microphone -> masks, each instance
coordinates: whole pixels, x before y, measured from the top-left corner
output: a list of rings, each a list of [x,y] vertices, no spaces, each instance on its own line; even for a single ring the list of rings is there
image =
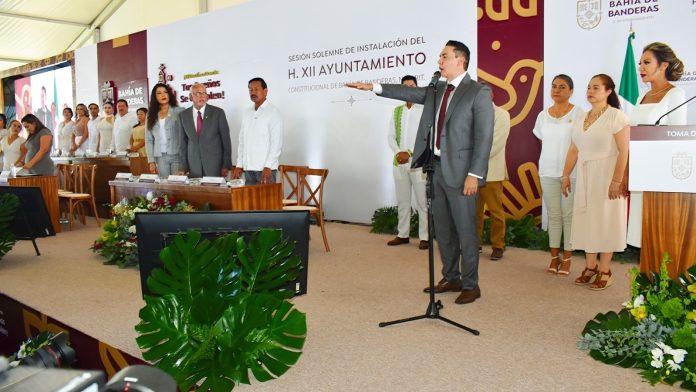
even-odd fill
[[[439,80],[441,76],[441,72],[440,71],[436,71],[433,75],[431,80],[428,86],[431,87],[436,85],[436,84]]]
[[[679,105],[660,116],[656,122],[655,121],[654,125],[660,125],[660,121],[665,117],[683,106],[690,102],[696,98],[696,96],[693,96]]]

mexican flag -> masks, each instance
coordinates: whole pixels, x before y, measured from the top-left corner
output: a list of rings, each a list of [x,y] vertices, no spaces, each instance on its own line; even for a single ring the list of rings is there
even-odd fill
[[[631,31],[628,36],[625,56],[621,78],[618,94],[631,104],[635,105],[640,94],[639,93],[637,67],[633,49],[632,42],[635,37],[635,33]]]

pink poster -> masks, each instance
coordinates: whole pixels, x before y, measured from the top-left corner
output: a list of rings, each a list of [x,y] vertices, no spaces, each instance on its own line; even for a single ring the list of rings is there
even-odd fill
[[[15,90],[16,114],[16,119],[21,120],[27,114],[32,113],[31,88],[30,77],[27,77],[15,80]]]

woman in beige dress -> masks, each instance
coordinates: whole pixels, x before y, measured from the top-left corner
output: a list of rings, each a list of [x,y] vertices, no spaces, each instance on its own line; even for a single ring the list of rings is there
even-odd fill
[[[130,146],[127,152],[136,152],[142,157],[147,157],[147,154],[145,146],[145,122],[148,109],[141,107],[136,112],[139,123],[133,127],[130,138]]]
[[[614,82],[608,75],[598,74],[591,79],[587,89],[587,100],[592,106],[591,110],[583,117],[583,121],[575,122],[572,133],[572,142],[568,151],[562,177],[562,189],[566,196],[571,189],[570,175],[577,164],[577,176],[575,190],[571,235],[571,247],[585,251],[586,265],[582,273],[574,282],[579,285],[588,285],[593,290],[603,290],[613,283],[610,263],[614,252],[622,252],[626,247],[627,205],[626,198],[627,190],[621,186],[628,158],[629,132],[628,120],[621,110]]]
[[[76,125],[72,137],[72,142],[71,155],[83,155],[85,151],[84,147],[89,137],[89,133],[87,124],[89,119],[89,113],[87,107],[81,103],[76,106],[76,119],[75,121]]]

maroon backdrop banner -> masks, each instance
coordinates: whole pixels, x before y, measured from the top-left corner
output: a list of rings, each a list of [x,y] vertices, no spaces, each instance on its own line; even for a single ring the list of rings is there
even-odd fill
[[[527,214],[540,215],[541,197],[537,168],[537,164],[541,146],[532,132],[537,115],[543,108],[543,64],[544,42],[543,0],[478,0],[478,78],[489,83],[493,90],[495,104],[509,111],[512,126],[506,149],[506,156],[510,182],[504,184],[505,193],[503,203],[508,217],[518,219]]]

